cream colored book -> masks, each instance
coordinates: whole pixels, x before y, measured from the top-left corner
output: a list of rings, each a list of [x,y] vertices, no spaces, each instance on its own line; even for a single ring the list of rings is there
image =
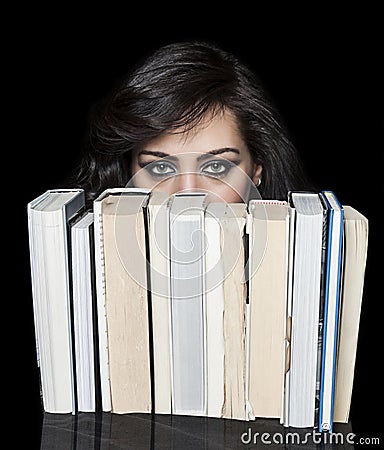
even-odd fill
[[[342,272],[342,285],[340,311],[338,347],[334,407],[334,422],[348,422],[352,393],[358,337],[360,315],[367,255],[368,239],[368,219],[350,206],[344,206],[344,256]]]
[[[128,413],[135,412],[150,413],[152,408],[151,393],[150,350],[148,305],[147,290],[147,277],[145,227],[143,207],[147,205],[147,195],[108,195],[101,202],[105,280],[105,307],[107,334],[108,338],[107,342],[109,369],[109,377],[111,401],[111,411],[115,413]]]
[[[224,400],[221,417],[240,420],[246,420],[246,311],[247,293],[246,280],[244,275],[245,261],[245,249],[243,243],[246,221],[246,204],[230,204],[221,222],[222,231],[223,259],[224,279],[223,283],[224,299],[223,331],[224,335]]]
[[[95,255],[96,300],[97,304],[97,321],[99,348],[99,363],[101,396],[102,410],[106,412],[111,411],[111,395],[109,375],[108,333],[107,327],[105,298],[106,294],[105,271],[104,239],[103,224],[103,209],[104,201],[108,196],[134,195],[145,195],[151,192],[147,189],[123,188],[109,188],[102,192],[98,198],[93,202],[94,212],[94,233]]]
[[[221,417],[224,400],[224,363],[225,359],[224,344],[224,324],[223,320],[224,314],[224,290],[223,286],[224,274],[222,246],[222,229],[220,221],[227,207],[227,203],[209,203],[206,208],[204,218],[204,225],[206,241],[205,262],[206,310],[206,321],[207,325],[206,342],[207,368],[207,415],[210,417]]]
[[[155,191],[151,193],[148,203],[148,236],[149,240],[151,296],[153,337],[153,349],[154,367],[153,371],[155,404],[154,408],[156,414],[171,414],[171,336],[170,286],[169,245],[169,223],[168,206],[169,194]]]
[[[250,271],[249,275],[250,295],[249,307],[250,311],[249,348],[249,401],[253,415],[259,417],[279,418],[283,415],[282,406],[285,365],[285,337],[288,276],[289,228],[290,209],[285,202],[277,202],[271,203],[256,200],[250,202],[249,207],[251,220],[250,241]]]

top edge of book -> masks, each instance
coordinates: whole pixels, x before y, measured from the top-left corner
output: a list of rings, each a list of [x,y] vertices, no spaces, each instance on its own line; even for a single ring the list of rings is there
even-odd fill
[[[94,213],[90,211],[85,211],[83,215],[79,216],[76,222],[73,223],[72,228],[79,229],[84,229],[89,227],[94,221]]]
[[[247,204],[243,203],[211,202],[211,203],[207,204],[205,210],[205,217],[211,217],[217,219],[225,219],[246,217],[247,211]]]
[[[323,215],[324,209],[320,198],[319,193],[309,192],[290,192],[289,196],[292,205],[295,209],[298,214],[307,215]]]
[[[284,200],[263,199],[252,199],[250,200],[249,201],[249,205],[250,209],[254,208],[260,205],[277,205],[288,206],[288,202]]]
[[[51,189],[53,190],[48,190],[38,197],[28,203],[28,208],[32,210],[49,212],[56,211],[61,209],[75,198],[79,196],[84,197],[84,189]]]
[[[177,192],[171,195],[174,197],[204,197],[204,199],[207,195],[207,193],[205,192],[199,192],[195,191],[197,192]]]
[[[286,220],[290,213],[290,208],[287,202],[282,201],[270,202],[258,202],[253,203],[249,205],[249,212],[255,220],[259,220],[278,221],[282,220]]]
[[[195,192],[189,193],[176,193],[171,195],[169,201],[170,210],[172,214],[183,215],[189,215],[199,213],[205,208],[206,204],[207,193]]]
[[[108,188],[102,192],[94,201],[96,202],[100,202],[101,201],[105,198],[110,195],[123,195],[121,196],[128,195],[148,195],[151,193],[151,189],[145,188]]]
[[[363,221],[368,223],[368,218],[365,216],[360,212],[351,206],[347,205],[343,205],[344,215],[344,219],[345,221],[352,220],[358,220]]]
[[[326,190],[321,192],[322,197],[325,201],[328,207],[336,211],[342,211],[343,207],[337,197],[333,191]]]

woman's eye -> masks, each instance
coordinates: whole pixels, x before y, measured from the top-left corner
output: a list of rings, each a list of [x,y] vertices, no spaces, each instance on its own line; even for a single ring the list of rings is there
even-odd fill
[[[156,162],[158,163],[154,163],[150,164],[148,168],[151,173],[152,174],[156,176],[168,175],[172,174],[176,172],[175,168],[170,164],[165,162]]]
[[[222,175],[228,172],[229,168],[229,164],[219,161],[212,161],[204,166],[201,170],[204,174],[207,174],[213,176],[218,175]]]

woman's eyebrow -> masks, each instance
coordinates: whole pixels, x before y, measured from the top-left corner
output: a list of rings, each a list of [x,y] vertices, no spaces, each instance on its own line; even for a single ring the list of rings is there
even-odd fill
[[[200,161],[200,160],[208,158],[213,155],[219,155],[228,152],[236,153],[236,154],[240,155],[240,151],[238,149],[229,147],[222,147],[224,148],[215,149],[202,154],[196,159]]]
[[[230,147],[222,147],[224,148],[214,149],[205,153],[201,153],[197,158],[198,161],[211,157],[213,155],[218,155],[229,152],[240,154],[240,152],[238,149]],[[165,158],[175,160],[179,159],[176,156],[165,153],[164,152],[147,150],[142,150],[140,151],[139,151],[137,156],[144,155],[148,155],[157,157],[161,158]]]
[[[137,156],[144,155],[157,156],[155,157],[163,158],[167,157],[168,158],[172,158],[172,156],[168,154],[163,152],[146,150],[142,150],[138,152]]]

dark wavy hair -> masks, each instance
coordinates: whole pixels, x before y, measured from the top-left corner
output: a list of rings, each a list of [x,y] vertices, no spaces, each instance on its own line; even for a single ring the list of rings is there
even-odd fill
[[[259,191],[264,198],[277,199],[286,199],[288,190],[303,190],[309,188],[309,183],[304,174],[298,155],[274,106],[254,73],[234,56],[212,44],[201,42],[183,42],[163,46],[134,68],[110,94],[107,98],[97,105],[91,113],[88,133],[84,152],[75,182],[77,186],[85,189],[88,201],[93,201],[105,188],[126,186],[131,177],[130,167],[132,150],[140,147],[150,140],[162,134],[182,127],[187,130],[197,125],[208,112],[230,111],[236,119],[241,134],[255,162],[263,166],[262,181]]]

